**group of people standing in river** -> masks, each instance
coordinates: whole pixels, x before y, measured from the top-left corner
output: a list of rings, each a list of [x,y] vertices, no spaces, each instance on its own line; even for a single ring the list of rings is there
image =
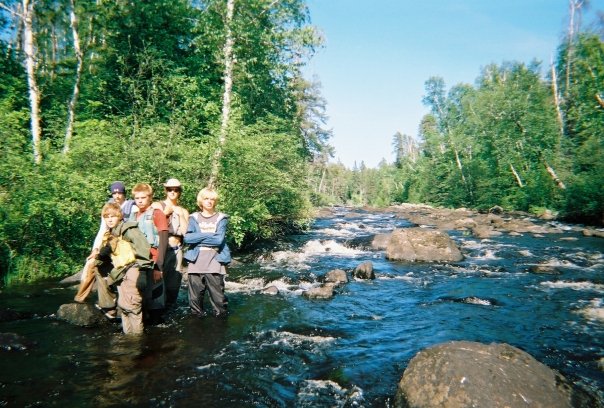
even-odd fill
[[[164,182],[165,200],[153,201],[153,188],[147,183],[136,184],[131,191],[133,199],[127,199],[125,184],[120,181],[113,182],[108,189],[111,197],[101,210],[101,224],[82,274],[81,282],[75,301],[83,302],[91,291],[93,281],[97,284],[98,301],[95,305],[111,320],[121,319],[123,332],[127,334],[141,334],[145,324],[161,321],[163,314],[176,304],[183,276],[187,277],[189,306],[193,315],[202,317],[208,314],[204,309],[204,296],[207,291],[212,309],[210,314],[219,317],[227,316],[227,299],[224,292],[226,269],[231,260],[230,252],[226,242],[228,216],[215,210],[219,195],[212,188],[204,188],[197,194],[197,204],[200,210],[191,214],[178,203],[183,190],[179,180],[172,178]]]

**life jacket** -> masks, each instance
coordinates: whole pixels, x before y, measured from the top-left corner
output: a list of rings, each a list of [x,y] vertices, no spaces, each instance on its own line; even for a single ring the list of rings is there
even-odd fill
[[[134,221],[138,223],[138,228],[142,231],[151,247],[157,248],[159,244],[159,234],[154,222],[153,215],[155,209],[150,205],[143,214],[137,219],[137,212],[131,212],[129,220]]]

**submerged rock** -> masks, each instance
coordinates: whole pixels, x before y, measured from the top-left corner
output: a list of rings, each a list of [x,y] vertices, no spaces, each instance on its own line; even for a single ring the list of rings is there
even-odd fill
[[[466,341],[453,341],[425,349],[413,357],[400,380],[394,406],[399,407],[526,407],[561,408],[576,406],[589,406],[587,400],[581,400],[568,380],[559,373],[539,362],[524,351],[504,343],[485,344]]]
[[[386,252],[387,259],[394,260],[419,261],[428,262],[457,262],[463,260],[463,256],[460,250],[456,244],[446,233],[436,230],[420,228],[405,228],[394,230],[389,241]]]
[[[0,322],[5,322],[25,319],[33,317],[31,313],[29,313],[20,312],[10,309],[3,309],[5,310],[0,310]]]
[[[7,351],[23,351],[31,348],[35,343],[15,333],[0,333],[0,349]]]

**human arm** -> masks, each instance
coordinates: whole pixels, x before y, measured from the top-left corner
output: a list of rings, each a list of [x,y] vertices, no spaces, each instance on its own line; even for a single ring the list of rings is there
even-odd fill
[[[107,229],[105,222],[103,217],[101,217],[101,220],[98,232],[97,233],[93,243],[92,250],[90,254],[87,258],[87,260],[93,258],[97,256],[99,252],[99,250],[102,245],[104,234],[106,233]]]
[[[226,234],[228,223],[228,217],[222,218],[217,224],[215,232],[200,232],[194,215],[190,215],[187,232],[184,237],[185,244],[196,245],[207,247],[221,247],[224,243],[226,239]]]
[[[175,210],[179,218],[179,222],[178,231],[176,231],[177,235],[181,236],[182,238],[187,233],[189,216],[189,212],[184,208],[180,206],[176,206]]]
[[[159,271],[159,272],[163,272],[164,268],[164,261],[166,252],[168,245],[168,239],[169,237],[167,220],[165,215],[162,210],[155,208],[153,212],[153,221],[158,232],[159,240],[157,250],[157,257],[155,262]],[[161,277],[161,273],[158,273],[154,272],[154,280],[159,280]]]

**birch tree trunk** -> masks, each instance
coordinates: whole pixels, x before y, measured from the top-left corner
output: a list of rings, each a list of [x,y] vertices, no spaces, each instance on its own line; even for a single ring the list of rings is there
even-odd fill
[[[223,148],[226,140],[229,119],[230,117],[233,76],[233,66],[234,62],[233,55],[233,51],[234,41],[231,28],[234,12],[235,0],[227,0],[227,11],[225,25],[225,43],[223,51],[224,59],[224,88],[222,112],[222,118],[218,144],[213,158],[211,175],[208,184],[210,188],[214,187],[218,176],[220,160],[222,155]]]
[[[510,168],[516,180],[519,187],[523,188],[524,186],[524,184],[521,179],[519,175],[512,164],[510,162]]]
[[[40,94],[35,75],[36,71],[35,60],[35,50],[33,28],[34,5],[32,0],[22,0],[23,12],[24,44],[25,63],[28,83],[30,104],[30,122],[32,137],[32,144],[34,160],[35,164],[40,164],[42,159],[40,148],[41,140],[40,111],[39,103],[40,101]]]
[[[556,110],[559,127],[560,132],[558,133],[563,136],[564,128],[564,123],[558,87],[557,80],[556,70],[553,61],[551,65],[552,85],[552,89]]]
[[[325,164],[322,170],[321,178],[317,189],[317,193],[321,194],[323,187],[323,185],[327,170],[327,168],[326,164]]]
[[[564,190],[566,187],[564,183],[560,180],[553,168],[549,165],[547,161],[544,160],[544,167],[545,165],[547,171],[550,175],[559,188]]]
[[[464,184],[465,186],[466,182],[466,178],[465,178],[462,164],[458,151],[456,148],[453,148],[457,165],[457,166],[460,171],[461,177]]]
[[[77,100],[79,95],[81,75],[83,66],[83,54],[81,50],[78,29],[78,22],[75,10],[75,0],[70,0],[71,10],[70,15],[70,19],[73,37],[75,55],[77,60],[76,71],[76,76],[71,100],[70,100],[68,108],[68,116],[65,137],[63,152],[65,154],[69,153],[71,139],[73,134],[73,129],[75,118],[75,112]]]

